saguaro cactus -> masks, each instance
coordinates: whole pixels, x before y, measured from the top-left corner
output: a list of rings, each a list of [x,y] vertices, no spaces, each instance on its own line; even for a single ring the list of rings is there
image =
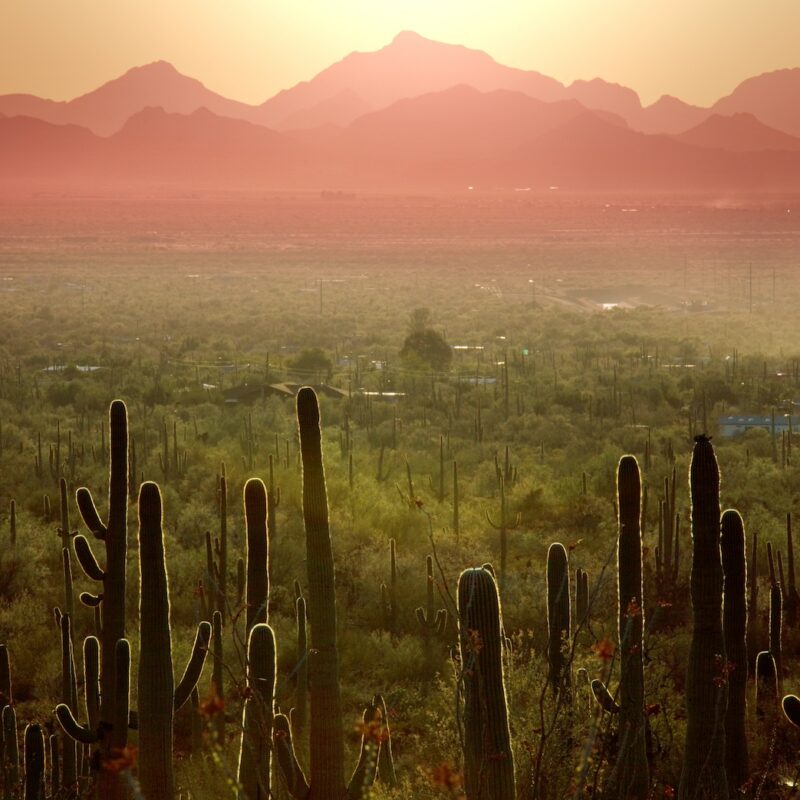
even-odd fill
[[[723,628],[728,678],[728,701],[725,719],[725,764],[728,781],[732,790],[738,790],[747,780],[749,773],[745,717],[746,713],[746,687],[748,675],[746,582],[747,578],[744,529],[742,519],[737,511],[728,509],[723,513],[721,523],[721,551],[724,580]]]
[[[271,746],[276,667],[275,638],[272,630],[267,624],[257,623],[250,632],[247,650],[247,677],[248,693],[243,712],[242,733],[238,767],[238,780],[242,788],[240,796],[243,800],[266,800],[271,796],[270,783],[272,756]]]
[[[269,575],[268,568],[269,557],[267,520],[268,516],[268,494],[264,483],[259,479],[249,479],[244,488],[244,502],[246,529],[246,604],[246,634],[249,638],[250,631],[256,624],[268,622]]]
[[[435,584],[433,572],[433,557],[429,554],[426,558],[426,607],[418,607],[414,612],[419,625],[428,640],[432,634],[444,635],[447,626],[448,618],[447,610],[443,608],[436,610],[435,605]]]
[[[45,744],[43,730],[39,724],[30,724],[25,728],[24,739],[24,800],[45,800]]]
[[[169,592],[164,550],[162,522],[162,502],[159,488],[155,483],[147,482],[141,485],[139,500],[140,620],[141,627],[138,684],[139,717],[139,779],[144,796],[149,800],[174,800],[174,781],[172,755],[174,711],[187,701],[200,676],[205,661],[210,631],[208,622],[200,623],[191,656],[183,676],[177,687],[174,683],[171,641]]]
[[[619,689],[620,721],[620,743],[616,776],[619,798],[646,798],[649,787],[649,772],[646,747],[646,723],[644,711],[643,635],[644,617],[642,582],[641,499],[641,477],[637,460],[632,456],[623,456],[619,463],[617,481],[619,520],[618,551],[618,627],[620,654],[620,684]]]
[[[725,767],[725,722],[727,698],[727,685],[721,672],[725,664],[725,648],[722,625],[722,599],[723,579],[720,549],[720,528],[719,469],[711,442],[705,435],[696,436],[690,471],[691,511],[693,553],[690,586],[693,615],[693,624],[687,678],[687,726],[683,768],[679,788],[679,800],[725,800],[729,797]]]
[[[503,590],[505,586],[507,564],[507,550],[508,532],[518,527],[521,518],[518,513],[513,521],[509,517],[506,490],[506,481],[501,470],[497,468],[497,478],[499,497],[499,517],[495,523],[487,510],[486,518],[490,526],[499,532],[500,544],[500,586]]]
[[[127,410],[123,400],[113,400],[109,412],[110,446],[109,500],[107,523],[102,522],[91,494],[87,488],[79,489],[76,496],[79,511],[88,530],[105,545],[105,567],[101,569],[85,536],[76,536],[74,542],[77,557],[88,578],[102,583],[102,591],[99,595],[81,594],[81,601],[91,606],[100,605],[102,625],[101,652],[101,691],[100,720],[106,726],[112,725],[117,716],[115,689],[117,642],[125,638],[126,599],[128,468],[128,423]],[[121,790],[118,776],[110,770],[101,772],[104,796],[114,800]],[[115,736],[105,736],[103,757],[109,757]]]
[[[571,625],[569,571],[567,552],[561,543],[552,543],[548,549],[547,562],[547,611],[548,633],[548,660],[549,666],[548,679],[555,693],[568,688],[570,684],[569,675],[565,669],[564,648],[570,636]]]
[[[285,714],[276,715],[274,723],[274,743],[281,769],[291,794],[299,800],[358,800],[375,778],[377,771],[377,758],[370,769],[365,771],[364,759],[369,757],[370,749],[365,747],[365,738],[371,735],[369,728],[365,727],[362,739],[362,754],[349,785],[345,785],[343,726],[339,680],[339,664],[336,634],[336,615],[333,555],[329,523],[326,484],[323,463],[318,399],[311,388],[303,387],[297,395],[297,410],[303,477],[303,507],[306,537],[309,596],[308,601],[311,632],[309,653],[310,717],[310,774],[308,780],[299,765],[293,747],[290,723]]]
[[[515,800],[514,767],[502,666],[503,628],[497,584],[491,572],[482,567],[463,571],[458,582],[459,631],[464,699],[464,747],[465,791],[467,800]]]

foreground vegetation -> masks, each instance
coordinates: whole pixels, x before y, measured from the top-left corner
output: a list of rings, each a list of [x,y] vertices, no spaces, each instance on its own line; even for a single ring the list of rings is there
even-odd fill
[[[782,252],[769,253],[780,280],[762,265],[750,294],[747,268],[696,264],[689,274],[648,272],[664,298],[658,305],[600,311],[600,303],[631,297],[630,267],[568,271],[510,268],[494,277],[485,263],[402,271],[389,245],[366,245],[349,260],[330,244],[323,282],[319,254],[275,256],[242,252],[223,267],[220,252],[163,255],[137,243],[105,252],[102,243],[70,254],[7,253],[0,405],[4,548],[0,554],[0,638],[9,654],[10,680],[0,659],[0,690],[7,699],[4,768],[6,795],[41,762],[49,796],[91,795],[160,797],[171,782],[184,797],[259,796],[269,777],[274,797],[305,792],[292,756],[310,782],[310,797],[371,796],[376,798],[632,796],[788,797],[798,764],[796,733],[778,707],[779,696],[799,689],[797,592],[786,516],[797,507],[796,438],[781,421],[792,410],[800,378],[794,333],[796,286]],[[297,420],[297,385],[318,387],[326,483],[308,497],[310,461]],[[727,439],[716,424],[722,414],[760,415],[768,424]],[[701,634],[693,635],[693,602],[701,590]],[[366,271],[373,258],[396,270]],[[503,258],[520,263],[510,243]],[[18,731],[19,768],[11,729]]]

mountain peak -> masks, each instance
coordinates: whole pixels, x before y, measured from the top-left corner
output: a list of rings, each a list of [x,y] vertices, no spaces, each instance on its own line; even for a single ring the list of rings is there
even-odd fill
[[[168,76],[175,76],[180,74],[176,67],[171,63],[165,60],[157,60],[149,63],[133,67],[124,74],[129,76],[138,75],[150,75],[163,77]]]
[[[430,41],[416,32],[411,30],[403,30],[398,33],[391,42],[392,45],[406,45],[417,44]]]

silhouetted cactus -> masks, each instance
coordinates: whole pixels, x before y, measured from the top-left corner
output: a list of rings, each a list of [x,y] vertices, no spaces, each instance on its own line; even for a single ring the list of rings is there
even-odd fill
[[[71,561],[73,550],[72,542],[77,533],[71,529],[69,512],[68,489],[66,480],[62,477],[59,482],[60,500],[60,523],[57,533],[61,540],[64,581],[64,611],[74,619],[75,614],[74,593],[71,565]]]
[[[567,552],[561,543],[554,543],[549,546],[547,557],[547,612],[548,634],[548,680],[555,693],[569,689],[570,681],[568,672],[565,668],[565,658],[564,649],[570,637],[571,625],[569,571]]]
[[[502,666],[503,626],[497,585],[492,574],[483,567],[462,571],[458,584],[459,633],[464,703],[464,753],[465,793],[468,800],[511,800],[515,799],[514,766],[508,721],[508,713]]]
[[[244,488],[244,503],[246,534],[246,630],[247,638],[254,625],[268,622],[269,574],[268,570],[269,548],[267,523],[268,517],[268,494],[264,483],[259,479],[249,479]]]
[[[2,754],[3,768],[4,798],[12,798],[18,784],[20,776],[20,763],[16,713],[13,706],[7,704],[2,710],[3,746]]]
[[[73,714],[77,714],[78,699],[71,630],[71,619],[69,614],[63,614],[60,620],[62,656],[62,680],[61,691],[62,703],[68,707]],[[78,775],[78,753],[76,740],[62,732],[62,750],[61,765],[62,787],[67,796],[75,794]]]
[[[247,697],[244,703],[241,741],[238,766],[238,781],[242,788],[240,795],[243,800],[265,800],[270,797],[270,782],[272,758],[272,745],[273,709],[276,672],[276,655],[274,634],[271,628],[263,623],[257,623],[250,631],[247,649]]]
[[[638,464],[634,456],[623,456],[619,463],[617,481],[619,524],[618,547],[618,629],[620,656],[620,743],[615,777],[620,798],[646,798],[649,787],[649,771],[646,746],[646,721],[644,713],[644,688],[643,643],[644,617],[642,582],[641,501],[641,479]]]
[[[311,645],[309,649],[310,723],[310,776],[306,778],[295,755],[289,718],[282,714],[275,715],[273,745],[290,794],[299,800],[357,800],[374,780],[377,772],[377,758],[373,769],[364,771],[364,761],[370,749],[365,747],[370,730],[365,726],[362,738],[362,754],[349,785],[345,786],[343,724],[339,680],[339,664],[336,634],[336,612],[333,555],[329,524],[327,496],[322,454],[319,408],[316,394],[308,387],[303,387],[297,394],[297,412],[303,480],[302,492],[306,540],[309,595],[309,615],[311,622]]]
[[[453,462],[453,518],[452,516],[453,532],[457,542],[459,538],[460,528],[459,490],[458,477],[458,465],[456,459]]]
[[[13,498],[10,502],[9,517],[10,539],[10,543],[13,547],[16,543],[17,535],[16,506],[16,502]]]
[[[297,636],[296,690],[294,711],[292,715],[292,726],[294,735],[298,736],[306,728],[308,700],[308,656],[306,600],[301,596],[295,600]]]
[[[575,606],[575,627],[588,623],[589,603],[588,575],[586,571],[579,568],[576,571]]]
[[[508,532],[518,527],[521,515],[517,514],[513,522],[509,517],[506,493],[506,482],[501,470],[497,468],[496,472],[500,506],[498,519],[496,523],[486,511],[486,518],[490,526],[498,531],[500,540],[500,559],[499,582],[501,590],[505,588],[507,564],[507,548]]]
[[[620,707],[603,682],[598,679],[591,680],[591,689],[594,696],[598,703],[605,712],[613,714],[620,714]]]
[[[436,610],[435,605],[435,583],[433,573],[433,557],[429,554],[426,558],[426,608],[418,607],[415,611],[415,616],[426,637],[430,637],[434,633],[444,635],[447,626],[448,618],[447,610],[443,608]]]
[[[725,649],[722,626],[722,596],[723,582],[720,545],[719,469],[711,442],[706,436],[697,436],[695,441],[690,470],[692,534],[693,550],[691,578],[691,592],[693,623],[686,687],[687,727],[683,766],[678,795],[680,800],[728,800],[728,790],[725,769],[725,723],[727,692],[725,677],[721,672],[725,664]]]
[[[794,554],[792,528],[792,518],[791,513],[787,513],[786,518],[787,552],[787,579],[784,588],[786,599],[784,605],[784,611],[787,624],[791,627],[796,625],[798,621],[798,612],[800,609],[800,595],[797,590],[794,560]]]
[[[783,595],[780,583],[776,581],[771,584],[770,591],[769,618],[769,651],[773,657],[775,664],[779,691],[782,687],[783,663],[782,652]]]
[[[165,559],[162,522],[162,502],[159,488],[155,483],[147,482],[140,487],[139,504],[140,615],[140,646],[138,679],[139,779],[145,797],[149,800],[174,800],[174,781],[172,756],[174,712],[187,701],[202,672],[210,635],[210,625],[206,622],[200,622],[190,659],[179,684],[175,686],[173,672],[168,581]]]
[[[397,567],[396,542],[393,537],[390,541],[390,575],[389,584],[382,583],[380,588],[381,594],[381,604],[383,616],[383,624],[386,631],[393,635],[397,635]]]
[[[741,516],[734,510],[725,510],[721,520],[721,551],[724,581],[723,628],[728,674],[728,700],[725,721],[725,764],[729,786],[735,791],[747,781],[749,774],[746,728],[746,689],[748,674],[747,643],[747,614],[746,587],[747,575],[744,528]]]
[[[74,541],[76,555],[88,578],[102,583],[102,591],[97,595],[83,593],[80,600],[91,606],[100,605],[102,625],[101,650],[101,694],[100,719],[106,726],[113,725],[118,715],[115,687],[117,671],[115,660],[119,641],[125,638],[126,598],[128,467],[128,422],[126,405],[120,400],[113,400],[109,411],[110,445],[109,499],[107,523],[102,522],[91,494],[87,488],[79,489],[76,496],[79,511],[88,530],[105,545],[105,567],[100,567],[85,536],[77,536]],[[114,772],[107,770],[102,772],[101,788],[108,800],[115,800],[119,795],[121,783]],[[115,734],[104,739],[104,757],[109,758],[114,742],[121,741],[123,748],[128,738]]]
[[[13,701],[12,682],[11,674],[10,657],[7,646],[3,644],[0,647],[0,709],[6,705],[11,705]]]
[[[389,786],[395,786],[397,782],[393,755],[391,734],[388,711],[384,698],[381,694],[376,694],[372,701],[372,706],[380,712],[381,731],[379,735],[380,747],[378,761],[378,779]]]
[[[45,800],[45,744],[43,730],[39,724],[30,724],[25,727],[24,738],[24,791],[23,796],[24,800]]]
[[[759,719],[769,724],[773,723],[780,697],[778,687],[778,679],[775,661],[770,651],[762,651],[756,656],[755,675],[755,698],[756,714]]]

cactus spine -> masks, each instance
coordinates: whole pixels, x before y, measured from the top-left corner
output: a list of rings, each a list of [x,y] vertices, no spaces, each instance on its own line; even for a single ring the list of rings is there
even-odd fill
[[[547,562],[547,612],[548,634],[548,679],[555,693],[568,689],[570,682],[569,677],[564,668],[564,647],[570,636],[571,624],[569,574],[567,551],[561,543],[552,543],[548,549]]]
[[[724,580],[723,627],[726,656],[728,664],[728,701],[725,719],[725,762],[727,778],[732,790],[738,790],[746,781],[749,775],[745,717],[746,713],[746,688],[748,673],[747,644],[747,616],[746,593],[747,574],[743,520],[737,511],[728,509],[723,513],[721,523],[721,551]]]
[[[720,543],[719,469],[711,442],[705,435],[696,436],[690,469],[691,509],[693,553],[690,584],[693,616],[693,624],[687,678],[687,727],[683,766],[678,795],[679,799],[728,800],[728,791],[725,767],[725,720],[727,700],[727,685],[720,677],[720,668],[725,662],[725,646],[722,627],[722,593],[723,583]]]
[[[482,567],[462,571],[458,584],[458,608],[464,706],[464,749],[465,791],[467,800],[515,800],[514,769],[502,664],[503,628],[498,588],[492,573]]]
[[[617,768],[618,793],[620,798],[646,798],[649,787],[649,772],[646,747],[646,724],[644,712],[643,634],[644,620],[642,581],[641,500],[641,480],[638,462],[633,456],[623,456],[619,463],[617,483],[619,519],[618,554],[618,629],[620,652],[620,680],[619,693],[621,741]]]

